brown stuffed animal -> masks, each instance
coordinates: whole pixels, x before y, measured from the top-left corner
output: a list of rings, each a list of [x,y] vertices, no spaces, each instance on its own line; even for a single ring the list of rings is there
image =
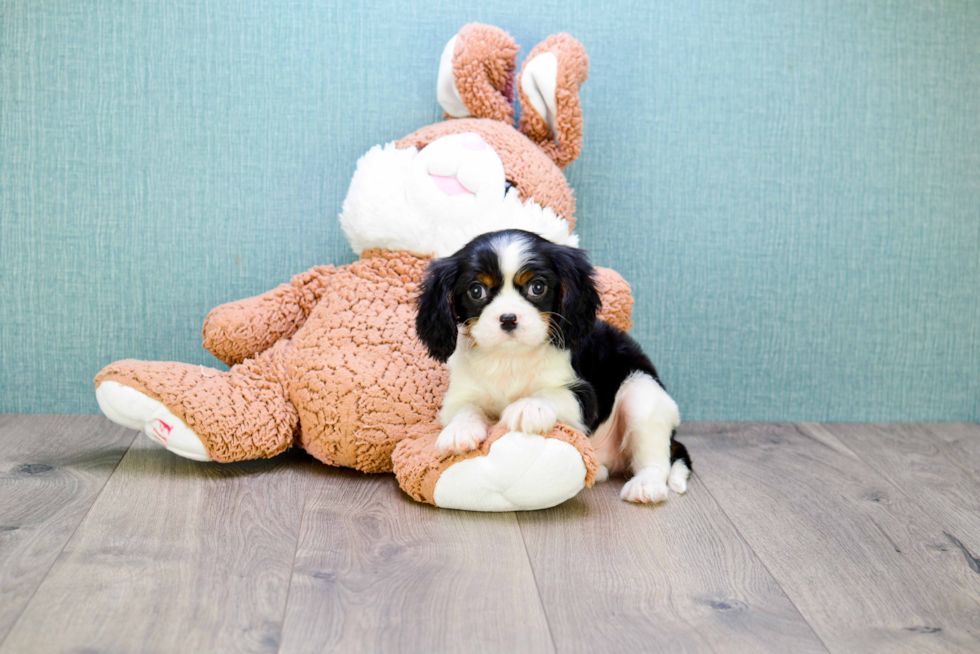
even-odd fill
[[[590,443],[581,433],[560,424],[548,438],[508,432],[499,425],[479,450],[462,455],[440,455],[433,443],[440,430],[438,414],[448,378],[446,367],[430,358],[414,334],[413,296],[429,259],[450,254],[479,234],[513,227],[535,232],[554,241],[576,246],[573,192],[561,170],[579,155],[583,135],[578,89],[587,76],[588,60],[582,45],[566,34],[553,35],[533,49],[515,81],[524,110],[518,129],[513,128],[516,56],[518,48],[508,33],[493,27],[470,23],[447,44],[440,66],[437,94],[449,120],[426,127],[398,141],[373,148],[359,160],[339,219],[359,260],[347,266],[318,266],[262,295],[215,308],[203,326],[204,346],[232,368],[227,372],[182,363],[124,360],[109,365],[95,377],[97,399],[104,413],[115,422],[140,430],[175,453],[192,459],[225,462],[271,457],[296,444],[324,463],[375,473],[394,471],[402,488],[417,500],[447,507],[480,510],[536,509],[556,505],[592,483],[597,468]],[[632,301],[628,284],[612,270],[600,270],[604,320],[629,330]]]

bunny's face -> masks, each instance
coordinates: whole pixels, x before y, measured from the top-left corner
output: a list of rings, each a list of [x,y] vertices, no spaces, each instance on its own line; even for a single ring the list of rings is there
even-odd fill
[[[524,111],[519,128],[513,128],[514,59],[518,50],[509,35],[496,28],[474,24],[466,26],[447,45],[440,68],[438,94],[447,116],[457,118],[425,127],[397,142],[375,147],[359,160],[341,215],[341,223],[355,252],[377,248],[449,255],[479,234],[512,228],[535,232],[558,244],[577,245],[574,229],[574,196],[561,169],[577,156],[581,142],[581,117],[576,90],[587,74],[587,59],[580,44],[566,35],[553,36],[532,51],[518,80]]]

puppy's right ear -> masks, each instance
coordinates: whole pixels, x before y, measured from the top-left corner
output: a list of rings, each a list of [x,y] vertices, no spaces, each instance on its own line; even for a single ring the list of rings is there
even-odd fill
[[[454,256],[433,261],[428,267],[424,276],[416,302],[416,332],[419,339],[426,347],[433,358],[445,363],[455,350],[457,341],[457,320],[454,309],[453,294],[457,276],[457,262]]]
[[[584,251],[577,248],[563,245],[554,245],[555,250],[552,256],[561,284],[559,291],[559,315],[564,319],[560,325],[560,333],[566,348],[574,349],[594,331],[597,315],[601,308],[602,302],[596,284],[595,271]]]

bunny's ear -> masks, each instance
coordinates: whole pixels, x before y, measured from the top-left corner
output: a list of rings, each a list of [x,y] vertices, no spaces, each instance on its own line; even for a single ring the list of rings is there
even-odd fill
[[[472,116],[497,120],[512,124],[514,120],[514,72],[516,68],[516,58],[519,48],[508,33],[496,27],[475,23],[471,23],[464,26],[446,45],[440,61],[437,85],[438,101],[445,111],[445,118],[460,118]]]
[[[518,129],[538,144],[560,168],[564,168],[579,156],[582,140],[582,116],[579,94],[580,85],[587,79],[589,61],[583,45],[565,32],[549,37],[533,49],[525,61],[518,77],[519,94],[523,112]]]

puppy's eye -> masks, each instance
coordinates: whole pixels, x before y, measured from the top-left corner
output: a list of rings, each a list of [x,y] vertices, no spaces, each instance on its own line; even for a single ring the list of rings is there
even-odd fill
[[[547,289],[547,285],[543,281],[539,280],[533,280],[527,287],[527,291],[529,296],[534,297],[540,297],[545,293]]]
[[[505,180],[505,195],[513,188],[517,187],[516,186],[513,182],[509,180]]]
[[[470,298],[477,301],[484,299],[486,296],[486,288],[483,284],[479,283],[475,283],[470,286],[469,291]]]

